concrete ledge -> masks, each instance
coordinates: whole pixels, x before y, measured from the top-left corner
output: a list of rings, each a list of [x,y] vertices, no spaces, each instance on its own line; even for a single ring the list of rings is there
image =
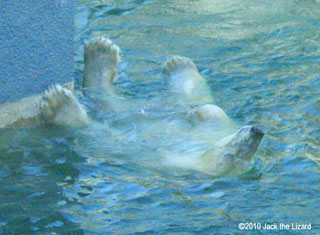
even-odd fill
[[[52,84],[65,84],[72,81],[74,69],[73,49],[74,31],[74,13],[72,0],[39,0],[35,1],[25,0],[1,0],[0,3],[0,97],[0,103],[13,102],[28,96],[39,94]]]

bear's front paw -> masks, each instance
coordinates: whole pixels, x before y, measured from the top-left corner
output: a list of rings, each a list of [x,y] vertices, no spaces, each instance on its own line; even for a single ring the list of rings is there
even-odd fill
[[[183,57],[175,55],[166,61],[163,67],[163,74],[165,74],[169,75],[172,73],[180,71],[186,69],[194,70],[197,71],[197,69],[195,65],[191,59],[186,57]]]

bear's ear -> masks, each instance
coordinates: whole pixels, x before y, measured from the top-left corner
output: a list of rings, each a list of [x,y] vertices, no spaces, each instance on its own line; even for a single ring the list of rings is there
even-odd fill
[[[234,154],[230,153],[226,153],[225,155],[224,153],[224,158],[228,160],[230,162],[234,162],[235,158],[234,160]]]

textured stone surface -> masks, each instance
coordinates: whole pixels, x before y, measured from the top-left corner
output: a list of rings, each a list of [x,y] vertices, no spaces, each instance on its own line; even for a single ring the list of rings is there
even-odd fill
[[[25,0],[0,0],[0,103],[19,100],[24,97],[41,92],[51,84],[59,83],[64,84],[72,80],[74,64],[73,63],[73,27],[74,23],[73,4],[73,0],[39,0],[35,1]]]

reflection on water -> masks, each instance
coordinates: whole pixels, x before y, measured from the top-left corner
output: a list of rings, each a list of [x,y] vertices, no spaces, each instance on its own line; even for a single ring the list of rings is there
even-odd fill
[[[1,182],[0,233],[22,234],[29,231],[36,233],[73,233],[128,234],[135,233],[158,234],[212,234],[216,233],[229,234],[239,233],[238,226],[239,222],[282,223],[312,223],[312,234],[320,233],[319,168],[320,124],[320,80],[319,49],[320,5],[313,0],[215,1],[206,0],[190,1],[175,0],[171,1],[142,0],[92,1],[79,0],[75,11],[76,71],[75,76],[79,88],[81,83],[83,64],[82,54],[84,41],[98,35],[109,37],[122,48],[122,61],[119,66],[119,79],[116,86],[128,101],[119,100],[120,111],[105,109],[103,104],[98,104],[96,97],[79,97],[96,121],[92,127],[82,132],[42,127],[35,130],[5,131],[0,132],[0,178]],[[167,168],[161,164],[159,146],[164,150],[183,152],[201,151],[217,139],[216,130],[209,133],[207,125],[193,128],[183,105],[174,105],[174,101],[167,98],[166,90],[161,76],[161,66],[167,57],[174,54],[192,57],[202,74],[208,81],[215,100],[238,125],[254,125],[263,129],[266,134],[256,156],[255,168],[240,177],[227,177],[217,178],[198,172]],[[285,234],[300,234],[300,231],[276,231]],[[223,130],[225,135],[233,130]],[[264,235],[269,231],[259,231]],[[257,234],[257,230],[248,233]]]

